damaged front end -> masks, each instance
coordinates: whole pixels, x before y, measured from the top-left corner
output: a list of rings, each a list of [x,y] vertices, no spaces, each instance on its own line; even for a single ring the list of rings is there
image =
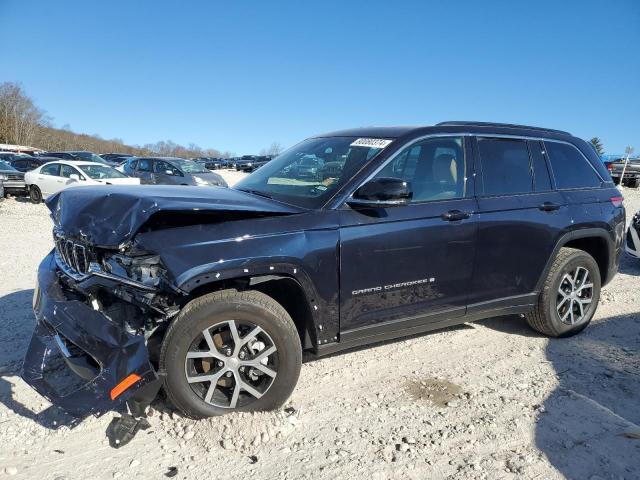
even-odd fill
[[[54,232],[55,248],[40,264],[33,303],[37,324],[24,362],[22,378],[49,401],[75,416],[99,415],[128,401],[131,410],[141,411],[155,396],[163,383],[157,370],[157,358],[163,333],[169,320],[179,312],[182,293],[171,286],[159,256],[136,249],[132,242],[118,249],[96,248],[79,239],[66,237],[58,229]]]

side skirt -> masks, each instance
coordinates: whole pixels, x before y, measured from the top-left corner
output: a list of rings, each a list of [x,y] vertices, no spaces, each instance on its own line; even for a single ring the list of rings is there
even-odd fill
[[[403,319],[341,332],[339,342],[318,346],[314,356],[320,357],[348,349],[445,328],[452,326],[498,316],[528,313],[533,307],[538,297],[538,292],[470,305],[466,309],[466,314],[459,315],[463,308]]]

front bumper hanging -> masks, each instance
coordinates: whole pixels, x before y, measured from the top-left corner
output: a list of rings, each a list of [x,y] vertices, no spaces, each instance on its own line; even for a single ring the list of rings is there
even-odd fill
[[[52,251],[40,264],[37,283],[34,293],[33,306],[37,323],[24,360],[22,375],[23,380],[52,403],[74,416],[100,415],[119,406],[129,399],[134,400],[139,396],[149,397],[149,390],[159,391],[161,381],[150,361],[144,337],[130,333],[94,308],[80,300],[69,298],[59,283],[54,255]],[[64,385],[58,385],[60,378],[64,380]]]

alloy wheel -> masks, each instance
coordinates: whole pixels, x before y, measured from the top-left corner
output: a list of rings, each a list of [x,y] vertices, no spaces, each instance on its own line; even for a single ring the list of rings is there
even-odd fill
[[[185,362],[185,376],[193,391],[205,402],[216,407],[233,409],[243,407],[264,396],[272,385],[277,375],[278,357],[277,349],[269,334],[260,327],[245,321],[228,320],[204,329],[193,341],[186,355]]]
[[[586,314],[593,300],[593,283],[590,278],[589,271],[587,268],[580,266],[569,272],[564,274],[559,284],[556,305],[556,309],[560,319],[564,323],[568,325],[576,325],[586,318]]]

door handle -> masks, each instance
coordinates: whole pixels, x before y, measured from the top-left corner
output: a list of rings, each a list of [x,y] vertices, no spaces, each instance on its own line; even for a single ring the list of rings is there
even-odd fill
[[[469,212],[465,212],[458,210],[451,210],[447,212],[446,212],[441,215],[442,220],[449,221],[457,221],[469,218],[472,214]]]
[[[538,208],[542,211],[550,212],[553,211],[560,209],[560,205],[552,203],[553,202],[544,202],[544,203],[538,206]]]

